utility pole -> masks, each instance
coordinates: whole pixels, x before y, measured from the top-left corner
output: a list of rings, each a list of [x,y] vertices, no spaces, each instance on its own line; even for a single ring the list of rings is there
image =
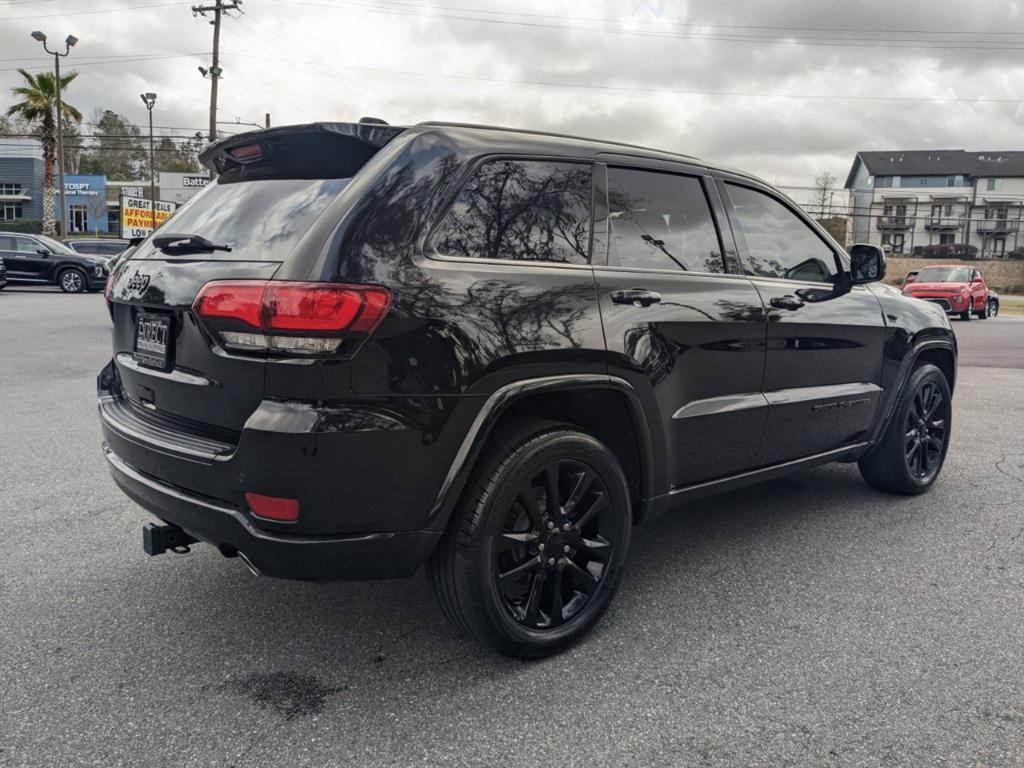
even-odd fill
[[[231,0],[227,2],[223,0],[214,0],[213,5],[191,5],[193,16],[206,16],[207,12],[211,12],[214,18],[210,23],[214,26],[212,57],[212,66],[208,69],[202,67],[198,68],[204,77],[208,76],[211,81],[211,91],[209,125],[209,141],[214,142],[217,137],[216,131],[217,113],[218,81],[222,73],[219,63],[219,44],[221,20],[222,14],[227,11],[240,9],[243,0]]]

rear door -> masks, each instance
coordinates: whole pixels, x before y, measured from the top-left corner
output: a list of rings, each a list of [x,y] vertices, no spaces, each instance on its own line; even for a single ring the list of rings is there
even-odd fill
[[[744,267],[761,296],[768,313],[764,391],[771,407],[758,462],[764,466],[837,448],[863,439],[881,399],[881,372],[885,322],[877,299],[866,286],[844,286],[845,257],[788,201],[767,188],[740,180],[720,182]]]
[[[20,261],[15,239],[14,235],[4,234],[0,234],[0,258],[4,261],[9,279],[10,278],[24,277],[24,266]]]
[[[9,278],[40,280],[44,278],[44,273],[48,258],[38,252],[42,246],[33,238],[21,235],[0,235],[0,253],[6,262]]]
[[[628,379],[647,401],[648,410],[660,413],[670,487],[675,488],[745,470],[754,463],[768,409],[760,388],[764,362],[764,312],[757,290],[735,265],[735,254],[726,254],[712,211],[721,207],[713,181],[694,168],[609,157],[596,173],[606,174],[605,191],[599,190],[595,220],[594,260],[611,373]]]

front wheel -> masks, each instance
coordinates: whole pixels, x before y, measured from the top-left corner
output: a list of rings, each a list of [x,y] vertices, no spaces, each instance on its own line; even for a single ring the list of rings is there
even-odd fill
[[[997,301],[993,299],[988,301],[988,317],[995,318],[998,314],[999,306]]]
[[[630,497],[625,476],[615,456],[599,441],[569,425],[531,419],[510,425],[492,441],[427,567],[438,600],[451,622],[490,648],[521,658],[538,658],[558,652],[584,635],[606,611],[620,580],[631,533]]]
[[[900,400],[879,444],[858,462],[863,477],[876,488],[898,494],[911,495],[923,493],[933,484],[942,468],[949,444],[951,423],[951,393],[945,375],[934,365],[924,364],[914,370],[900,396]]]
[[[74,268],[66,268],[60,272],[57,278],[58,285],[63,292],[70,293],[80,293],[85,292],[88,286],[86,277],[82,271]]]

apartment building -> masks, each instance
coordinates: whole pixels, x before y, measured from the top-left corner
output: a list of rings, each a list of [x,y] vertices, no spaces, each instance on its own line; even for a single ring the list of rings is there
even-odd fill
[[[964,256],[1000,258],[1024,247],[1021,231],[1024,206],[1024,151],[896,150],[857,152],[846,181],[854,241],[879,244],[894,254]]]

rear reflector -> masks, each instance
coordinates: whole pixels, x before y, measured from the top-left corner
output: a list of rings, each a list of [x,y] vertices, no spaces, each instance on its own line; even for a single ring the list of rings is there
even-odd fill
[[[300,502],[295,499],[268,496],[247,492],[243,494],[253,513],[257,517],[278,522],[296,522],[299,517]]]
[[[193,305],[194,312],[218,335],[226,347],[242,350],[279,352],[310,355],[334,353],[350,335],[364,336],[371,333],[387,313],[391,300],[390,290],[379,286],[277,281],[211,281],[203,286]]]

